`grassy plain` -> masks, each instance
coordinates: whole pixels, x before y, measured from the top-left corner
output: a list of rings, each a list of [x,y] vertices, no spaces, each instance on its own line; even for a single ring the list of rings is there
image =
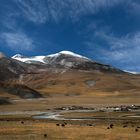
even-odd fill
[[[111,74],[96,73],[86,72],[74,72],[55,74],[40,74],[24,75],[22,83],[40,92],[44,97],[40,99],[21,99],[17,96],[6,93],[1,93],[0,97],[10,97],[12,104],[6,105],[0,105],[0,140],[42,140],[46,139],[51,140],[112,140],[140,140],[140,118],[127,118],[123,119],[118,116],[130,115],[130,112],[118,113],[111,112],[109,113],[104,112],[88,113],[67,113],[63,115],[68,118],[81,118],[79,117],[85,118],[92,117],[99,118],[94,120],[88,121],[89,120],[83,121],[84,120],[79,121],[69,120],[65,121],[66,124],[63,128],[64,121],[45,120],[33,119],[32,116],[39,112],[46,112],[51,111],[55,108],[66,106],[78,106],[98,108],[107,106],[130,105],[134,104],[136,105],[140,105],[140,76],[131,75]],[[84,82],[89,80],[95,82],[95,85],[92,87]],[[113,124],[113,128],[109,128],[111,124]],[[137,114],[140,114],[138,111]],[[55,125],[59,124],[60,126]]]

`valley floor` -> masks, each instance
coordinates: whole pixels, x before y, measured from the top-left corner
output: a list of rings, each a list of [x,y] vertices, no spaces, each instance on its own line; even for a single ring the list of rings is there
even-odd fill
[[[0,105],[0,140],[46,140],[44,139],[53,140],[134,140],[132,139],[139,140],[140,138],[140,121],[139,99],[130,100],[129,98],[123,99],[124,100],[113,98],[100,98],[68,97],[59,97],[51,97],[39,99],[28,100],[20,99],[14,99],[12,105]],[[48,119],[44,119],[34,118],[36,116],[47,115],[45,114],[49,112],[55,113],[58,112],[61,117],[62,115],[65,119],[60,119],[55,120],[52,118]],[[138,109],[130,111],[126,110],[117,112],[106,107],[114,107],[122,105],[127,108],[131,107],[134,101],[138,108]]]
[[[137,121],[129,122],[126,126],[127,121],[107,122],[106,121],[100,122],[95,121],[89,122],[79,122],[61,121],[50,122],[52,121],[38,120],[30,120],[20,119],[16,120],[16,119],[12,120],[8,120],[0,121],[0,139],[3,140],[46,140],[44,139],[53,140],[59,140],[57,139],[64,140],[114,140],[139,140],[140,138],[140,133],[137,128],[140,124],[140,122],[135,122]],[[112,123],[114,127],[110,128],[110,126]],[[61,125],[65,123],[65,126]],[[90,123],[93,126],[89,126]],[[56,126],[59,124],[61,126]]]

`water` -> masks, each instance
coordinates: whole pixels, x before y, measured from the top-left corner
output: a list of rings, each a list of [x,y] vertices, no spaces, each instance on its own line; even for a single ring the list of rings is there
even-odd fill
[[[59,120],[96,120],[93,118],[68,118],[68,119],[63,116],[65,115],[61,115],[61,113],[65,113],[76,112],[83,112],[81,113],[86,112],[95,112],[92,110],[93,111],[89,110],[75,110],[73,111],[59,111],[55,112],[51,111],[44,114],[40,115],[33,116],[34,119],[44,119]]]

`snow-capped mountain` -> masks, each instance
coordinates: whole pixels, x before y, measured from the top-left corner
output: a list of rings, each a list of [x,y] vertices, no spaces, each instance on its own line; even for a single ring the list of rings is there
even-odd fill
[[[22,55],[18,54],[15,55],[11,58],[27,63],[37,63],[50,64],[56,60],[57,59],[63,56],[64,57],[78,58],[84,60],[88,61],[91,59],[88,59],[88,58],[77,54],[69,51],[62,51],[58,53],[45,56],[40,56],[26,57]],[[65,62],[63,60],[63,62],[61,64]]]
[[[24,62],[30,64],[38,64],[43,66],[43,65],[51,68],[60,69],[73,69],[84,70],[88,71],[93,70],[101,72],[101,71],[106,72],[123,72],[120,70],[115,68],[108,65],[102,64],[92,60],[84,56],[68,51],[62,51],[58,53],[45,56],[40,56],[26,57],[18,54],[12,57],[12,59],[16,59],[16,60]]]
[[[49,55],[46,57],[57,57],[61,55],[67,55],[71,56],[76,57],[87,59],[89,60],[89,58],[83,56],[69,51],[61,51],[61,52],[54,54]]]
[[[12,57],[13,58],[17,59],[20,58],[25,58],[27,57],[20,54],[17,54]]]
[[[140,74],[140,72],[131,71],[123,70],[126,72],[132,74],[136,74],[134,75]]]
[[[18,54],[15,55],[11,58],[18,60],[22,62],[29,63],[37,62],[44,63],[46,63],[42,60],[46,57],[44,56],[40,56],[28,57]]]

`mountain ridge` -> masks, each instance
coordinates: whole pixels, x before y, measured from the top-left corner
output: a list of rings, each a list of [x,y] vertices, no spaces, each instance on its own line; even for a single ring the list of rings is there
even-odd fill
[[[64,55],[72,55],[72,56],[84,58],[90,61],[102,64],[102,63],[96,61],[81,55],[77,54],[73,52],[69,51],[65,50],[67,51],[61,51],[57,53],[53,54],[45,55],[36,56],[32,56],[28,57],[21,54],[17,54],[11,57],[13,59],[23,62],[31,64],[46,64],[46,63],[43,59],[47,58],[46,57],[50,58],[57,57],[63,54]],[[131,71],[125,70],[121,70],[123,71],[130,74],[136,74],[134,75],[140,74],[140,72]],[[6,55],[1,52],[0,53],[0,59],[2,55],[2,57],[6,57]]]
[[[54,54],[43,56],[37,56],[27,57],[23,57],[23,55],[18,54],[12,57],[12,59],[16,59],[17,60],[25,63],[32,64],[47,65],[54,68],[61,68],[59,67],[66,69],[72,69],[87,70],[98,70],[105,71],[120,72],[124,72],[120,70],[109,65],[103,64],[90,59],[84,56],[68,51],[62,51]]]
[[[65,96],[71,96],[75,95],[80,96],[84,96],[87,94],[88,96],[93,95],[94,97],[94,93],[107,93],[108,96],[112,92],[111,96],[121,95],[121,92],[124,96],[124,93],[129,92],[130,97],[135,89],[135,96],[139,91],[140,87],[139,86],[139,78],[134,75],[125,72],[119,69],[113,67],[109,65],[99,63],[91,60],[83,56],[75,54],[71,52],[63,51],[65,52],[58,53],[51,55],[46,56],[30,57],[31,59],[40,58],[42,57],[45,64],[40,62],[36,63],[32,61],[26,63],[13,58],[5,57],[0,58],[0,76],[1,82],[0,89],[3,93],[3,96],[10,97],[6,93],[11,94],[13,99],[13,95],[17,96],[21,98],[36,98],[61,95]],[[17,55],[14,57],[27,60],[27,56]],[[18,93],[16,90],[18,87]],[[26,91],[29,94],[25,94]]]
[[[89,60],[90,60],[90,59],[84,56],[74,53],[70,51],[60,51],[60,52],[53,54],[48,55],[34,56],[27,57],[22,55],[23,54],[17,54],[11,57],[11,58],[27,63],[29,63],[29,61],[37,61],[45,64],[48,63],[43,60],[46,58],[51,58],[56,57],[54,58],[61,56],[62,55],[66,55],[75,57],[82,58]]]

